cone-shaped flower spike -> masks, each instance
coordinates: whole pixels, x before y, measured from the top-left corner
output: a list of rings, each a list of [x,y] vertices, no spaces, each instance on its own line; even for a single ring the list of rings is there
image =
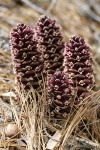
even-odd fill
[[[44,58],[44,74],[48,72],[48,74],[52,74],[57,70],[62,70],[63,58],[64,45],[62,33],[61,33],[59,25],[57,25],[56,21],[51,19],[48,17],[44,15],[42,15],[39,20],[37,24],[36,23],[35,31],[38,42],[39,43],[38,48],[42,54],[43,60]]]
[[[57,117],[59,118],[66,117],[69,112],[70,112],[72,106],[73,106],[72,102],[73,104],[73,97],[75,93],[74,94],[74,89],[72,80],[69,80],[64,72],[58,71],[57,71],[52,75],[50,75],[50,77],[48,81],[48,101],[50,105],[50,111],[52,115]]]
[[[63,67],[64,65],[64,72],[70,77],[68,78],[72,80],[77,91],[77,96],[75,100],[75,102],[76,104],[80,102],[83,98],[84,99],[91,89],[93,87],[94,83],[93,71],[92,66],[93,62],[90,50],[90,46],[85,42],[85,40],[78,36],[73,36],[70,40],[69,44],[66,45],[64,52],[64,62]]]
[[[16,75],[16,81],[20,89],[21,85],[23,85],[24,89],[30,89],[30,87],[36,88],[36,90],[39,86],[39,80],[41,80],[41,73],[43,69],[43,61],[41,57],[40,59],[40,53],[37,49],[37,43],[35,39],[34,41],[33,35],[34,37],[34,33],[32,28],[24,24],[21,24],[21,23],[17,25],[18,26],[14,28],[11,34],[11,40],[12,56],[14,67],[14,71]]]

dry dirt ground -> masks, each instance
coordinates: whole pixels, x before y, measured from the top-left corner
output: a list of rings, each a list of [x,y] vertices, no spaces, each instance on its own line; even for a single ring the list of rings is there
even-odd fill
[[[17,25],[17,23],[22,22],[34,27],[34,26],[40,15],[45,14],[49,15],[57,20],[57,22],[61,25],[63,34],[64,34],[64,38],[65,42],[68,42],[69,38],[73,35],[77,34],[83,37],[88,41],[91,46],[91,50],[93,55],[94,61],[94,71],[96,83],[96,86],[94,90],[99,90],[100,88],[100,11],[98,7],[99,5],[100,7],[100,0],[70,0],[55,0],[51,2],[51,0],[28,0],[24,1],[16,0],[0,0],[0,98],[2,94],[12,90],[14,86],[14,78],[12,62],[11,55],[9,36],[11,31],[13,27]],[[33,4],[27,3],[27,2],[31,2]]]

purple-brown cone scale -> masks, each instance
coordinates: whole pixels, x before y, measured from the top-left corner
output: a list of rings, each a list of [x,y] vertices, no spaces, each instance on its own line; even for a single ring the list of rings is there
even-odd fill
[[[52,75],[50,75],[50,77],[48,81],[48,102],[50,106],[50,113],[51,115],[59,118],[64,117],[66,117],[70,111],[72,106],[74,93],[73,82],[67,78],[67,76],[63,73],[65,72],[57,71]]]
[[[39,20],[35,28],[35,34],[39,44],[38,43],[38,48],[42,54],[42,56],[44,60],[44,74],[48,72],[48,74],[52,74],[57,70],[62,70],[63,66],[62,67],[63,60],[63,56],[64,46],[63,37],[61,33],[60,28],[56,23],[56,21],[51,19],[48,17],[44,15],[42,15]]]
[[[76,104],[83,99],[84,99],[89,92],[93,86],[94,84],[93,71],[92,66],[93,62],[90,50],[90,46],[85,42],[85,40],[78,36],[73,36],[70,40],[69,44],[66,45],[64,52],[64,62],[63,67],[64,65],[64,71],[74,83],[74,87],[76,87],[77,92],[77,96],[75,102]]]
[[[25,89],[30,89],[30,87],[36,88],[39,86],[38,83],[39,78],[41,81],[41,73],[43,69],[43,61],[40,57],[40,52],[38,52],[37,47],[37,43],[33,38],[34,33],[32,28],[24,24],[20,24],[22,23],[18,24],[16,28],[14,28],[11,34],[11,42],[12,52],[12,56],[14,67],[14,71],[16,75],[16,81],[20,88],[22,84],[23,85]]]

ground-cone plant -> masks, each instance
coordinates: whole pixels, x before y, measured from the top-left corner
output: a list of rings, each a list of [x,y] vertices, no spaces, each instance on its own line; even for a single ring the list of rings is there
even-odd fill
[[[44,60],[44,74],[49,73],[47,74],[52,74],[57,70],[62,70],[63,66],[62,68],[63,58],[63,54],[64,46],[63,37],[61,33],[60,28],[56,23],[56,21],[44,15],[42,16],[41,16],[35,28],[35,32],[36,38],[38,41],[38,48],[42,54],[42,56]]]
[[[21,84],[24,88],[25,89],[30,89],[30,87],[32,87],[36,89],[39,87],[39,81],[41,81],[41,73],[43,69],[43,61],[41,57],[40,59],[40,53],[37,49],[37,43],[35,39],[34,41],[33,35],[34,37],[34,33],[32,28],[24,24],[20,24],[22,23],[18,24],[16,28],[14,28],[11,34],[11,39],[12,57],[14,66],[14,70],[16,75],[16,79],[17,85],[18,85],[20,90],[21,86]]]
[[[82,100],[90,93],[92,86],[93,88],[94,82],[93,73],[92,64],[93,62],[90,50],[90,46],[85,42],[85,40],[78,36],[74,36],[70,39],[70,43],[66,45],[64,52],[64,71],[69,77],[73,82],[77,92],[77,95],[75,99],[75,104],[79,103]]]
[[[71,110],[71,109],[73,105],[73,98],[75,93],[74,92],[74,88],[72,80],[69,80],[65,73],[60,71],[56,71],[53,75],[50,75],[50,77],[48,81],[48,100],[50,107],[50,114],[53,116],[55,116],[59,118],[66,117]]]

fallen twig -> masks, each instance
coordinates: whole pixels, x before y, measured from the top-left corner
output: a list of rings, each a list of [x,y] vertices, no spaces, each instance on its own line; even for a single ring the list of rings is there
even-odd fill
[[[50,5],[47,9],[48,10],[45,10],[38,6],[28,0],[20,0],[21,2],[33,9],[40,14],[45,14],[49,16],[54,18],[55,19],[59,22],[59,19],[55,16],[53,14],[53,17],[51,13],[50,15],[50,12],[53,8],[56,3],[56,0],[52,0],[51,4]]]
[[[46,11],[50,13],[52,9],[53,9],[56,4],[57,0],[52,0],[51,3]]]
[[[79,6],[82,12],[85,14],[90,18],[98,22],[100,22],[100,17],[93,12],[87,4],[83,3],[79,0],[77,0],[73,3],[77,4],[77,6]]]
[[[36,11],[41,14],[48,14],[45,10],[38,6],[34,4],[28,0],[20,0],[21,2],[28,6]]]
[[[47,144],[47,147],[46,148],[50,150],[53,150],[56,146],[57,148],[57,142],[58,144],[61,137],[61,132],[59,131],[57,131],[51,138]]]
[[[77,137],[76,136],[76,141],[80,143],[82,146],[83,144],[83,147],[91,149],[100,150],[100,145],[91,141]]]

